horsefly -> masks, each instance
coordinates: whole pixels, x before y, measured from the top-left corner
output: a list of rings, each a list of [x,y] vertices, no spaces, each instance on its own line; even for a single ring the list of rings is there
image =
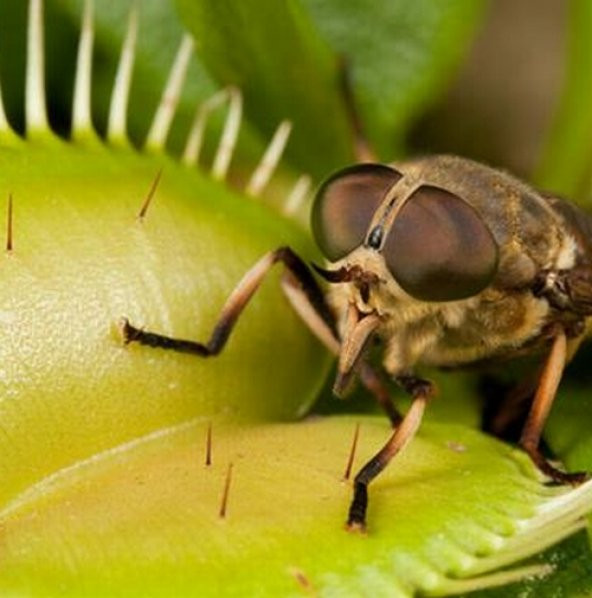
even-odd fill
[[[312,269],[329,284],[324,294],[306,263],[286,246],[264,255],[244,276],[225,303],[211,337],[205,344],[173,338],[138,329],[124,319],[122,326],[125,341],[186,352],[208,358],[221,352],[240,314],[274,264],[281,262],[286,269],[281,284],[293,307],[318,338],[338,357],[334,393],[342,395],[355,375],[372,391],[394,425],[387,444],[357,473],[346,526],[351,530],[365,530],[369,484],[414,437],[435,386],[415,373],[418,365],[453,368],[540,353],[546,356],[540,374],[528,390],[534,397],[519,443],[542,472],[558,483],[580,483],[586,476],[581,473],[565,473],[549,463],[539,451],[539,441],[565,365],[586,334],[592,311],[592,218],[567,201],[542,194],[506,173],[460,157],[436,156],[390,165],[366,162],[340,170],[327,179],[317,191],[312,210],[312,229],[316,242],[331,265]],[[366,350],[374,339],[382,344],[381,368],[414,399],[406,414],[401,416],[391,402],[377,368],[369,362]]]

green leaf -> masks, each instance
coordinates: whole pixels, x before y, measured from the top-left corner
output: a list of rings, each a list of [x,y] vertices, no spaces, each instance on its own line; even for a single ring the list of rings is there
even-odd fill
[[[24,129],[25,76],[27,3],[20,0],[1,0],[0,5],[0,79],[5,107],[12,125],[21,133]],[[45,7],[45,19],[52,24],[52,34],[46,44],[48,56],[46,67],[48,82],[48,101],[52,119],[58,130],[63,131],[68,125],[64,121],[63,100],[65,96],[71,97],[71,91],[73,76],[77,33],[64,17],[63,12],[53,1]]]
[[[143,145],[184,31],[171,1],[143,0],[135,3],[139,9],[139,30],[129,104],[128,129],[131,140],[138,146]],[[50,0],[45,3],[45,23],[51,25],[46,32],[46,80],[49,114],[53,128],[62,134],[69,132],[77,47],[83,4],[82,0]],[[92,83],[92,105],[94,122],[101,132],[105,130],[115,75],[127,26],[130,9],[134,4],[133,0],[101,0],[94,2],[95,48]],[[27,3],[20,0],[1,0],[0,5],[0,78],[5,107],[12,125],[21,133],[24,129],[24,93]],[[218,89],[195,54],[189,64],[186,81],[179,99],[179,104],[166,147],[175,155],[181,152],[198,106]],[[238,146],[242,161],[237,168],[241,170],[260,159],[265,144],[252,128],[243,124]],[[211,158],[225,115],[223,108],[211,118],[204,152],[206,161]]]
[[[532,466],[524,456],[475,431],[452,425],[427,425],[405,453],[372,485],[368,536],[345,532],[343,523],[352,488],[342,478],[355,419],[334,418],[301,423],[233,427],[214,425],[213,466],[204,465],[204,444],[207,424],[203,419],[166,430],[106,452],[40,481],[1,509],[3,565],[0,584],[3,594],[144,596],[299,595],[312,591],[325,595],[410,596],[418,590],[444,596],[513,579],[517,574],[507,570],[492,577],[488,573],[553,543],[578,527],[577,517],[590,506],[591,485],[578,495],[562,489],[549,490],[534,479]],[[369,457],[383,442],[390,430],[383,417],[363,419],[357,463]],[[221,497],[230,462],[233,466],[225,517],[220,518]],[[549,568],[522,569],[521,573],[548,572]]]
[[[538,555],[533,561],[537,563],[553,563],[553,571],[548,575],[541,578],[528,579],[514,584],[467,595],[466,598],[557,598],[561,596],[572,598],[590,596],[592,592],[592,556],[586,532],[581,532],[572,537]]]
[[[369,2],[362,0],[303,0],[323,36],[338,55],[344,57],[349,67],[357,105],[368,137],[383,160],[391,160],[402,152],[406,132],[415,119],[443,92],[464,56],[487,3],[481,0],[376,0]]]
[[[336,58],[322,40],[309,17],[297,0],[282,2],[267,0],[232,2],[228,0],[179,0],[177,4],[184,23],[197,39],[200,56],[214,77],[222,84],[235,84],[244,93],[246,114],[268,138],[283,119],[290,119],[294,126],[293,136],[287,155],[295,164],[317,176],[323,176],[330,170],[352,160],[352,136],[343,101],[339,93],[339,77]]]
[[[590,422],[592,418],[592,401],[588,389],[569,387],[560,391],[552,412],[545,434],[545,438],[550,444],[554,452],[573,470],[592,471],[592,444],[589,432]]]
[[[592,4],[586,0],[575,0],[569,3],[569,43],[567,59],[566,79],[559,107],[539,165],[535,177],[535,182],[542,188],[590,203],[592,176],[590,169],[590,161],[592,157],[592,115],[589,108],[592,102]]]
[[[285,3],[266,1],[240,3],[178,0],[183,20],[199,41],[201,55],[213,75],[221,82],[238,84],[245,91],[247,115],[264,131],[270,132],[281,118],[293,119],[295,127],[293,151],[289,154],[297,165],[321,176],[351,158],[352,140],[344,109],[343,93],[338,83],[337,57],[344,62],[349,72],[364,129],[383,160],[393,159],[401,150],[405,133],[409,125],[443,89],[461,58],[485,4],[478,0],[372,2],[355,1],[346,3],[324,0],[303,0],[302,5],[295,0]],[[323,41],[333,49],[332,60]]]

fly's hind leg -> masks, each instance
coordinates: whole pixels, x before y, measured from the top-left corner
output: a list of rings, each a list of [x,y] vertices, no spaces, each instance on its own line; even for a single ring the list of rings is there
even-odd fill
[[[402,451],[415,435],[422,420],[425,408],[435,389],[431,382],[411,376],[397,378],[398,383],[413,397],[413,402],[398,427],[394,430],[389,439],[382,449],[363,466],[354,479],[354,494],[350,506],[346,529],[353,531],[364,531],[366,526],[366,515],[368,503],[368,486],[373,479],[379,475],[396,455]]]
[[[220,315],[209,339],[205,343],[171,337],[135,327],[126,319],[121,320],[121,331],[125,343],[137,342],[144,345],[192,354],[202,357],[215,356],[222,351],[241,313],[257,290],[267,274],[276,263],[281,262],[286,268],[282,281],[283,290],[294,309],[310,329],[333,354],[339,354],[340,342],[333,314],[326,302],[323,293],[306,264],[289,247],[282,247],[263,256],[244,276],[229,296],[221,311]],[[389,394],[379,376],[369,364],[361,363],[359,371],[361,380],[374,395],[377,401],[385,411],[393,425],[398,424],[401,418],[390,400]]]
[[[552,466],[539,450],[539,444],[543,429],[551,408],[561,378],[568,354],[568,344],[566,334],[562,327],[557,326],[553,339],[551,350],[543,367],[532,405],[520,439],[520,444],[538,468],[555,482],[564,483],[579,484],[587,478],[587,474],[582,472],[572,473],[566,473]]]

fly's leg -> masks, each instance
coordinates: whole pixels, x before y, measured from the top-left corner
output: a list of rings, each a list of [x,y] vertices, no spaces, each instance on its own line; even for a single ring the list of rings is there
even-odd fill
[[[322,292],[318,289],[319,295],[326,307],[326,311],[331,317],[331,328],[318,311],[305,293],[302,281],[293,271],[287,270],[282,279],[282,289],[296,312],[312,331],[336,357],[340,356],[342,346],[341,341],[335,327],[333,315],[325,302]],[[372,393],[377,403],[389,418],[391,424],[394,428],[402,421],[402,417],[392,402],[389,391],[377,371],[368,363],[362,359],[357,368],[357,373],[365,387]],[[307,272],[316,287],[316,282],[312,277],[307,268]]]
[[[381,378],[378,372],[367,363],[363,361],[359,367],[358,374],[365,387],[373,394],[375,399],[390,420],[392,427],[396,427],[402,422],[403,418],[393,403],[389,392]]]
[[[557,326],[551,350],[543,367],[532,405],[525,425],[519,443],[540,470],[556,482],[576,484],[583,482],[588,476],[584,473],[566,473],[552,466],[542,454],[539,449],[539,444],[543,428],[549,414],[568,356],[568,344],[565,331],[562,327]]]
[[[329,342],[329,338],[336,338],[337,334],[331,313],[325,301],[322,293],[304,262],[289,248],[283,247],[265,255],[248,271],[232,292],[222,309],[217,323],[209,339],[206,343],[174,338],[136,328],[124,319],[121,326],[125,343],[136,342],[145,345],[208,357],[219,354],[225,345],[240,315],[272,266],[278,262],[283,262],[294,279],[298,281],[304,295],[317,317],[313,331],[318,335],[323,335],[323,342]],[[319,322],[323,322],[324,328],[317,330]]]
[[[415,435],[422,420],[426,406],[435,389],[431,382],[411,376],[397,378],[398,383],[413,397],[413,401],[408,411],[383,448],[363,466],[354,479],[354,495],[350,505],[347,523],[347,528],[352,531],[364,531],[366,527],[366,515],[368,503],[368,486],[373,479],[380,474],[395,456],[402,451]]]
[[[191,340],[179,339],[136,328],[126,318],[121,321],[121,330],[125,343],[137,342],[141,344],[153,347],[173,350],[205,357],[216,356],[223,349],[241,313],[257,290],[268,272],[276,263],[281,262],[286,268],[282,281],[282,288],[294,309],[310,329],[333,354],[339,354],[340,342],[333,315],[325,300],[324,295],[306,264],[289,247],[282,247],[263,256],[245,275],[232,292],[224,305],[210,338],[204,343]],[[378,375],[368,364],[362,363],[359,369],[361,380],[376,397],[377,401],[385,410],[394,426],[401,420],[400,416],[390,401],[388,393]]]
[[[493,385],[493,392],[488,381],[488,385],[496,397],[501,393],[505,395],[496,408],[493,415],[484,420],[483,425],[484,430],[501,439],[511,441],[518,438],[523,428],[538,385],[542,370],[540,367],[513,387],[509,388],[497,388],[494,380]]]

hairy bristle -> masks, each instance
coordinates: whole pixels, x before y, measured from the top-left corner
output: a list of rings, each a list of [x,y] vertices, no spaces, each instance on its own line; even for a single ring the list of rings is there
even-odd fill
[[[72,138],[77,139],[83,136],[94,135],[91,114],[91,94],[92,64],[94,33],[93,12],[93,0],[85,0],[78,49],[74,89],[72,124]]]
[[[229,109],[218,149],[213,162],[211,174],[216,180],[222,180],[226,177],[230,164],[239,133],[242,116],[242,96],[240,92],[237,88],[232,87],[228,89],[229,99]]]
[[[12,194],[8,194],[7,211],[7,224],[6,247],[6,251],[10,253],[13,249],[13,198]]]
[[[245,190],[247,194],[254,196],[260,195],[270,179],[280,160],[285,148],[291,132],[292,126],[291,122],[286,120],[281,122],[277,128],[260,162],[253,173],[247,185]]]
[[[343,478],[345,481],[350,479],[356,452],[359,437],[360,425],[358,422],[355,427],[351,446]]]
[[[150,129],[146,139],[146,148],[153,150],[159,150],[164,148],[175,112],[179,102],[181,92],[185,79],[190,60],[193,52],[194,44],[193,40],[190,35],[186,34],[183,38],[177,53],[161,98],[160,103],[157,109]]]
[[[157,173],[151,184],[150,188],[147,195],[137,216],[140,221],[142,221],[146,215],[148,209],[151,203],[157,189],[159,183],[161,179],[163,169],[161,168]]]
[[[126,35],[123,44],[110,103],[107,131],[107,138],[111,143],[127,144],[127,112],[135,55],[138,26],[138,14],[137,3],[134,2],[130,10]]]
[[[30,0],[29,5],[27,39],[26,93],[25,109],[26,129],[28,134],[39,132],[45,133],[50,131],[48,123],[46,103],[44,65],[45,61],[44,54],[43,0]]]
[[[227,514],[228,501],[231,482],[233,467],[233,463],[229,463],[225,479],[224,487],[219,511],[219,517],[223,519]]]
[[[287,216],[293,216],[299,212],[302,209],[310,191],[312,184],[312,178],[308,175],[301,175],[298,179],[289,193],[283,205],[283,213]]]
[[[310,594],[316,594],[312,583],[307,575],[300,569],[295,567],[290,567],[289,571],[296,581],[301,589]]]
[[[212,425],[211,421],[208,425],[206,436],[206,449],[205,466],[212,466]]]
[[[182,159],[183,163],[189,166],[194,166],[198,162],[203,142],[207,122],[212,112],[221,106],[227,101],[229,94],[227,89],[223,89],[202,103],[198,106],[184,150]]]

